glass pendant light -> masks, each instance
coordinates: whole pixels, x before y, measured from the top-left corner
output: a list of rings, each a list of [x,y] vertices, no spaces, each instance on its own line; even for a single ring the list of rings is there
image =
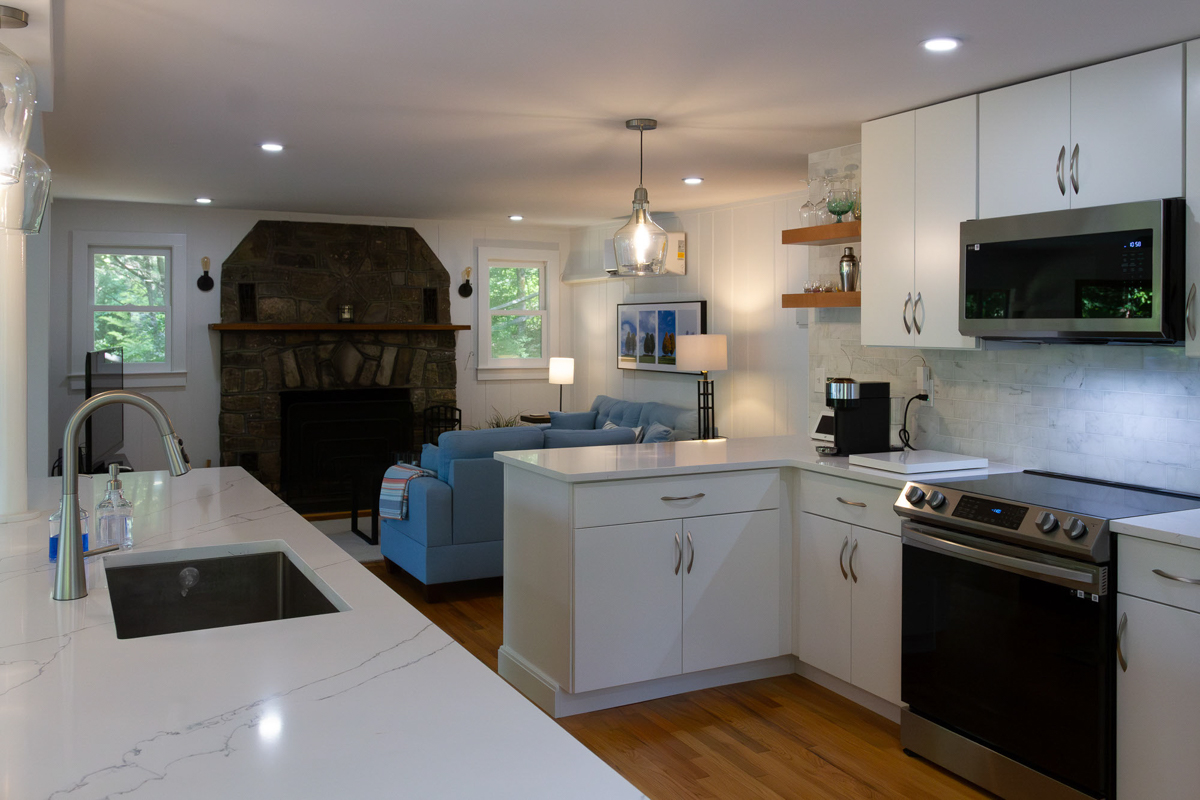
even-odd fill
[[[23,176],[24,200],[20,230],[27,234],[39,234],[44,215],[48,203],[51,180],[51,169],[45,161],[34,153],[27,151],[24,156]]]
[[[34,75],[28,64],[19,55],[0,44],[0,101],[3,105],[0,109],[0,184],[14,184],[20,181],[26,145],[28,140],[35,105],[36,89]]]
[[[635,190],[632,214],[628,223],[615,234],[613,241],[618,277],[658,275],[663,273],[668,238],[666,232],[651,219],[648,210],[648,193],[642,185],[642,139],[645,130],[654,130],[657,126],[657,120],[640,118],[625,121],[627,129],[639,131],[639,187]]]

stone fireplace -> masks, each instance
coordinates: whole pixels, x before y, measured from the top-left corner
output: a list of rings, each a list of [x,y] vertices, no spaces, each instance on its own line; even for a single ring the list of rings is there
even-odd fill
[[[222,466],[241,465],[272,490],[281,493],[281,392],[323,392],[378,388],[404,389],[413,411],[406,441],[421,442],[421,414],[428,405],[456,405],[455,331],[467,328],[450,324],[449,274],[418,233],[412,228],[260,220],[223,263],[221,279],[221,324],[209,326],[221,335],[221,407],[219,423]],[[355,323],[338,323],[339,306],[353,305]]]

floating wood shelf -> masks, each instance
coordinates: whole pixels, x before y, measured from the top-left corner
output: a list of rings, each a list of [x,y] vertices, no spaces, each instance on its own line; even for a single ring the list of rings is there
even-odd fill
[[[803,228],[782,230],[782,244],[799,244],[815,246],[856,243],[861,240],[861,221],[846,221],[846,222]]]
[[[861,307],[861,292],[831,292],[788,294],[782,295],[782,308],[836,308]]]
[[[240,322],[236,323],[213,323],[208,326],[210,330],[227,331],[266,332],[275,331],[279,332],[318,331],[350,332],[371,331],[453,331],[470,330],[470,325],[396,323],[273,323]]]

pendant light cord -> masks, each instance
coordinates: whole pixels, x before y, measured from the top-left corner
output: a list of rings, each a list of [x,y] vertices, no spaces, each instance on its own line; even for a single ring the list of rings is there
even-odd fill
[[[644,182],[643,174],[644,154],[644,126],[639,125],[639,187],[642,187]]]

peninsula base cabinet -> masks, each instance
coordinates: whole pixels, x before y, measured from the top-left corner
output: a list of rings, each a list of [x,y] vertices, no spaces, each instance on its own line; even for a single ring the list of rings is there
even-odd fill
[[[893,704],[900,704],[901,596],[902,545],[898,536],[803,512],[799,516],[796,560],[797,614],[797,657],[806,663]]]

